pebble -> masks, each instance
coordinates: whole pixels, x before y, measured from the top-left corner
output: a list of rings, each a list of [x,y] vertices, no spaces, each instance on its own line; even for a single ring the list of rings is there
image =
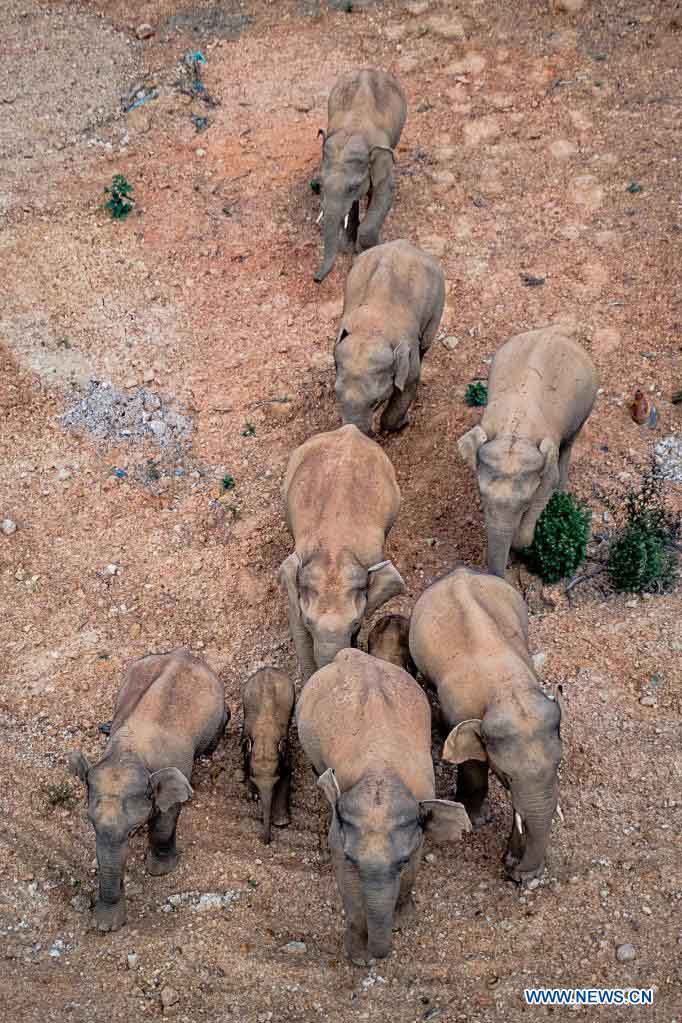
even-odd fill
[[[11,518],[7,518],[2,521],[0,528],[5,536],[9,536],[15,533],[17,529],[16,521],[15,523]]]
[[[528,890],[532,891],[538,888],[541,882],[538,878],[533,878],[528,882],[526,886]]]
[[[447,40],[456,41],[463,41],[467,37],[463,23],[459,18],[446,16],[434,15],[428,19],[427,23],[428,27],[433,34]]]
[[[454,335],[449,335],[442,339],[442,343],[446,349],[452,351],[456,349],[462,339]]]
[[[136,29],[136,37],[140,40],[147,39],[154,35],[154,29],[150,24],[146,23],[141,23]]]
[[[650,907],[647,905],[643,905],[642,908],[642,912],[646,915],[652,915],[652,911]]]
[[[139,957],[136,953],[132,953],[127,955],[127,965],[128,969],[134,970],[137,966],[139,961]]]
[[[160,993],[160,997],[163,1008],[165,1009],[174,1005],[179,1001],[179,995],[172,987],[164,987]]]
[[[70,469],[65,467],[60,469],[57,475],[58,481],[66,481],[72,478],[72,473]]]
[[[84,913],[89,911],[91,907],[91,901],[89,897],[83,893],[79,893],[70,900],[70,903],[74,910],[79,913]]]
[[[156,437],[159,438],[163,437],[166,431],[166,425],[163,421],[158,419],[154,419],[149,424],[150,428]]]
[[[203,148],[198,148],[196,151],[196,156],[201,157],[205,156],[206,150]]]
[[[552,13],[578,13],[583,7],[586,0],[550,0],[550,5]]]
[[[145,383],[149,383],[153,381],[155,375],[153,369],[149,368],[143,372],[143,380]]]
[[[432,864],[436,862],[436,858],[435,854],[431,853],[427,853],[424,858],[426,863]]]
[[[537,673],[541,673],[545,664],[546,660],[546,652],[541,651],[534,654],[532,658],[534,667]]]
[[[104,574],[112,576],[118,575],[119,571],[119,567],[115,563],[111,563],[106,566],[104,570]]]
[[[64,943],[62,939],[56,939],[49,951],[50,957],[55,958],[59,958],[64,950]]]
[[[292,941],[284,945],[282,950],[290,954],[304,954],[307,950],[307,946],[304,942],[298,941]]]
[[[633,961],[636,957],[636,951],[633,945],[628,943],[617,946],[616,951],[616,957],[619,962],[628,962]]]
[[[658,704],[657,698],[653,695],[647,694],[640,698],[639,703],[644,706],[651,707],[656,707]]]

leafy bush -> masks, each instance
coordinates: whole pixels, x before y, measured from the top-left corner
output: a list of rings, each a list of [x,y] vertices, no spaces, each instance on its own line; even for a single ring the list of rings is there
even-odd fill
[[[537,521],[532,545],[520,553],[529,570],[540,576],[544,583],[551,584],[572,575],[585,558],[591,518],[591,513],[588,507],[578,502],[569,493],[555,492]]]
[[[483,406],[487,405],[488,393],[486,385],[479,381],[468,384],[465,394],[465,400],[467,405],[472,406]]]
[[[630,592],[661,592],[671,588],[675,581],[678,557],[673,545],[680,530],[679,517],[672,514],[666,507],[663,492],[663,480],[656,464],[652,463],[650,470],[644,474],[638,490],[630,489],[625,498],[625,522],[611,545],[607,567],[610,579],[615,590]]]
[[[109,194],[110,198],[106,201],[105,205],[114,219],[123,219],[131,212],[134,202],[130,197],[133,191],[132,187],[123,175],[117,174],[113,178],[111,187],[106,187],[104,190],[105,194]]]

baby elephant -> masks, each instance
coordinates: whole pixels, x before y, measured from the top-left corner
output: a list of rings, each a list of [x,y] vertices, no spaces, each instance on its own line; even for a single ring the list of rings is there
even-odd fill
[[[476,472],[485,516],[488,550],[488,571],[504,578],[510,546],[517,550],[532,545],[537,520],[556,489],[566,490],[571,449],[594,404],[598,385],[597,372],[589,356],[562,325],[553,325],[516,336],[502,346],[494,357],[489,376],[488,401],[480,423],[460,438],[459,451],[465,462]]]
[[[527,646],[528,624],[526,605],[519,593],[504,580],[460,566],[426,590],[416,604],[411,618],[410,649],[417,668],[436,686],[444,720],[449,730],[443,750],[443,759],[459,765],[456,798],[462,801],[474,823],[482,822],[490,767],[510,793],[513,807],[512,831],[505,858],[508,875],[519,883],[541,875],[553,816],[557,805],[557,771],[561,756],[559,703],[542,693]]]
[[[380,446],[349,425],[332,432],[317,434],[294,451],[290,459],[283,488],[287,521],[296,549],[281,564],[279,578],[287,590],[290,626],[304,680],[318,668],[332,661],[339,650],[354,644],[363,620],[390,599],[404,591],[403,579],[390,561],[384,558],[384,542],[400,508],[400,493],[392,465]]]
[[[445,296],[444,272],[432,258],[403,239],[372,248],[357,258],[347,278],[343,315],[334,350],[336,369],[336,394],[344,423],[352,423],[365,433],[371,434],[374,411],[388,401],[381,418],[381,429],[397,431],[407,424],[409,408],[416,395],[421,369],[421,361],[436,335],[442,315]]]
[[[315,282],[321,282],[331,271],[337,254],[342,224],[349,243],[363,250],[378,244],[381,227],[392,204],[394,185],[393,173],[394,155],[406,118],[406,100],[400,85],[392,75],[380,70],[359,70],[339,79],[331,91],[328,102],[328,130],[319,129],[323,139],[321,178],[322,198],[321,216],[324,220],[324,261],[315,276]],[[368,196],[368,208],[363,222],[359,227],[359,201]]]
[[[284,672],[272,667],[265,667],[255,672],[246,682],[243,688],[243,711],[244,717],[242,743],[245,774],[251,786],[259,795],[263,813],[263,842],[268,845],[271,840],[271,823],[281,828],[289,823],[290,767],[288,757],[288,735],[295,699],[294,685]]]
[[[167,874],[177,865],[176,826],[182,803],[193,795],[189,781],[195,757],[214,750],[230,718],[221,683],[207,665],[182,647],[169,653],[147,656],[130,664],[116,704],[108,742],[101,760],[92,767],[81,752],[70,754],[69,769],[87,785],[88,815],[96,831],[96,850],[99,872],[99,897],[95,907],[95,921],[100,931],[115,931],[126,922],[126,904],[123,889],[129,837],[148,822],[149,848],[146,861],[149,874]]]
[[[410,623],[407,617],[396,614],[391,614],[380,618],[373,627],[368,637],[367,644],[368,654],[400,667],[414,675],[416,670],[409,652],[409,629]]]
[[[438,841],[454,840],[471,827],[466,813],[461,804],[435,798],[434,772],[431,757],[431,727],[429,703],[417,683],[400,668],[356,650],[345,649],[306,684],[296,706],[299,739],[319,778],[318,782],[333,808],[328,842],[345,913],[345,950],[350,959],[359,965],[391,953],[394,917],[408,916],[414,909],[411,895],[421,854],[424,832],[430,830]]]

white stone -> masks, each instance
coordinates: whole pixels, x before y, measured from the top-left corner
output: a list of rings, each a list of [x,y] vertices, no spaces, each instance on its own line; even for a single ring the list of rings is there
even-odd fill
[[[2,521],[0,528],[5,536],[9,536],[15,533],[17,529],[16,523],[10,518],[7,518]]]

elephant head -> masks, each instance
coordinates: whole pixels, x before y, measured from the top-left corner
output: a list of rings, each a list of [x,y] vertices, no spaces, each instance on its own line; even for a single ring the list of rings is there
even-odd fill
[[[147,822],[154,814],[166,812],[173,806],[190,798],[192,790],[184,775],[177,768],[166,768],[150,774],[138,757],[132,754],[120,758],[106,757],[92,768],[82,753],[73,753],[69,759],[69,770],[86,784],[88,803],[88,815],[96,834],[96,849],[99,877],[99,897],[95,907],[95,913],[98,929],[104,931],[116,930],[126,922],[126,910],[123,883],[130,836]]]
[[[334,557],[318,550],[302,561],[296,552],[287,557],[280,567],[280,578],[288,594],[290,626],[304,676],[308,677],[318,668],[330,663],[339,651],[354,644],[364,617],[371,614],[388,600],[404,591],[404,581],[390,559],[366,568],[347,547]]]
[[[536,523],[559,482],[558,447],[550,438],[545,438],[538,445],[526,439],[510,435],[488,439],[481,426],[476,426],[459,439],[458,446],[461,457],[477,474],[485,518],[488,549],[488,569],[491,573],[504,578],[510,547],[519,550],[532,544]]]
[[[263,816],[263,830],[262,835],[264,844],[270,844],[272,835],[273,800],[277,786],[284,774],[287,745],[287,740],[274,738],[269,742],[262,736],[258,739],[245,734],[242,744],[244,756],[244,773],[257,789],[261,804]]]
[[[393,152],[389,147],[371,146],[363,134],[350,134],[340,131],[327,134],[320,128],[323,139],[322,165],[320,179],[322,194],[322,211],[324,235],[324,260],[314,279],[319,283],[331,272],[338,250],[340,230],[346,224],[352,205],[366,196],[370,190],[377,193],[375,203],[376,211],[367,217],[360,236],[361,247],[368,248],[377,243],[379,229],[391,203],[393,186],[392,167],[394,159]]]
[[[401,893],[401,877],[405,871],[411,883],[419,863],[425,830],[431,832],[437,841],[453,841],[472,828],[467,814],[462,804],[436,799],[418,801],[396,775],[368,775],[342,794],[334,770],[330,767],[317,779],[332,807],[329,841],[346,916],[346,952],[353,961],[361,965],[369,958],[384,958],[390,954],[395,910]]]
[[[560,724],[561,712],[557,701],[547,696],[538,688],[526,689],[513,704],[501,701],[492,705],[482,719],[474,719],[461,722],[449,734],[443,747],[443,759],[456,764],[472,760],[485,761],[510,793],[514,813],[512,835],[505,859],[508,874],[513,880],[524,881],[540,875],[544,868],[544,858],[553,816],[558,804],[557,772],[561,756]]]
[[[361,432],[371,436],[373,417],[377,408],[391,397],[394,389],[404,391],[410,369],[410,344],[402,340],[394,349],[390,343],[382,345],[368,344],[366,337],[353,335],[342,327],[336,340],[334,354],[336,369],[336,395],[341,411],[343,423],[355,425]]]
[[[373,627],[368,637],[367,648],[369,654],[393,664],[407,671],[414,676],[416,672],[416,668],[412,660],[409,649],[409,633],[410,623],[407,617],[396,614],[390,614],[381,618]]]

